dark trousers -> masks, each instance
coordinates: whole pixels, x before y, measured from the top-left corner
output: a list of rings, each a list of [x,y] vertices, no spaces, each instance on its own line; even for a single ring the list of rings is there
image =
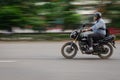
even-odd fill
[[[93,46],[93,39],[98,38],[96,39],[101,39],[105,37],[104,35],[99,33],[95,33],[91,31],[87,31],[89,32],[84,32],[83,35],[87,37],[88,42],[88,46],[91,47]]]

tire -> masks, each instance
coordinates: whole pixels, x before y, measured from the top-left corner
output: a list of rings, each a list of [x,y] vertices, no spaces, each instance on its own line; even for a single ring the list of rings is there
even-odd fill
[[[111,56],[113,53],[113,47],[109,44],[105,44],[102,46],[107,46],[108,48],[105,49],[108,50],[109,47],[109,49],[109,51],[103,53],[99,53],[98,56],[102,59],[108,59],[110,56],[111,58]]]
[[[61,52],[63,56],[67,59],[71,59],[74,58],[77,53],[77,49],[78,50],[76,45],[73,43],[73,45],[71,47],[72,42],[67,42],[69,43],[64,44],[61,49]]]

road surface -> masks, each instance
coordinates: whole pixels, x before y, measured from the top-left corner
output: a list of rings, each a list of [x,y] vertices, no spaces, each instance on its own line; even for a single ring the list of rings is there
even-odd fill
[[[74,59],[64,59],[60,52],[60,49],[65,42],[29,42],[25,41],[27,42],[0,42],[0,80],[120,80],[120,50],[119,52],[120,46],[120,42],[117,42],[116,47],[117,45],[117,49],[114,49],[114,53],[111,57],[110,59],[104,60],[100,59],[96,56],[90,55],[85,55],[80,54],[80,50]]]

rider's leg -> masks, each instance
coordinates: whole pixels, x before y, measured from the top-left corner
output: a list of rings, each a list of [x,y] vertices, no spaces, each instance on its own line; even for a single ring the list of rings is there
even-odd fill
[[[88,42],[89,50],[93,51],[93,38],[98,38],[99,39],[104,38],[104,35],[98,33],[90,32],[88,35]]]
[[[93,40],[94,32],[88,31],[90,32],[86,33],[88,42],[89,47],[92,47],[93,43]]]
[[[93,51],[93,39],[94,33],[92,31],[90,34],[89,32],[87,39],[88,37],[88,42],[89,50],[92,51]]]

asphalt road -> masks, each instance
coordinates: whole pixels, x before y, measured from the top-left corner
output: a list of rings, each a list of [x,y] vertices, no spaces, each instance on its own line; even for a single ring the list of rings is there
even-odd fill
[[[80,50],[74,59],[64,59],[60,52],[60,50],[61,46],[66,42],[0,42],[0,80],[120,80],[120,50],[119,52],[120,46],[120,42],[117,42],[116,47],[117,45],[117,49],[114,49],[114,53],[111,57],[110,59],[103,60],[98,58],[97,56],[89,55],[85,55],[80,54]]]

